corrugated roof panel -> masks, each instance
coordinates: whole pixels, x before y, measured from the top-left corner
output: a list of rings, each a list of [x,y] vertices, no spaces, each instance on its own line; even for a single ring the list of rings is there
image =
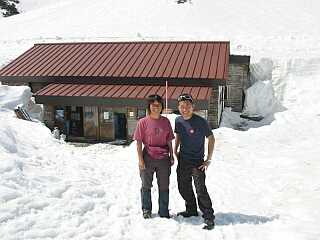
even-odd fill
[[[80,47],[70,60],[67,64],[60,69],[58,73],[58,76],[68,76],[69,72],[71,72],[77,64],[81,58],[82,54],[87,52],[87,50],[89,47],[89,45],[81,45],[80,43]]]
[[[101,85],[93,85],[93,86],[89,88],[86,92],[82,93],[84,96],[90,96],[91,93],[96,91],[99,87]]]
[[[152,87],[153,86],[144,86],[142,90],[142,92],[141,90],[139,94],[138,92],[137,98],[141,98],[139,99],[143,98],[147,98],[145,97],[147,96],[149,92]]]
[[[154,56],[155,51],[156,51],[159,46],[159,44],[151,44],[151,47],[147,54],[145,56],[140,64],[139,68],[135,72],[133,75],[133,77],[140,77],[142,73],[148,64]]]
[[[29,49],[13,61],[12,61],[7,65],[4,68],[0,69],[0,75],[4,75],[12,73],[15,69],[24,64],[25,64],[26,61],[28,61],[30,55],[36,55],[41,49],[40,47],[38,48],[34,46],[33,47]]]
[[[78,45],[72,45],[72,46],[67,48],[66,51],[60,51],[60,55],[56,58],[56,60],[51,62],[50,67],[49,65],[44,69],[36,74],[40,76],[44,76],[55,75],[53,74],[55,70],[60,69],[63,64],[67,63],[68,59],[69,61],[69,56],[72,55],[73,52],[75,52],[76,48],[80,46]]]
[[[139,49],[140,45],[136,44],[131,44],[132,48],[131,48],[129,53],[125,54],[124,57],[118,65],[117,69],[113,73],[112,75],[116,77],[120,76],[120,75],[124,70],[127,66],[130,61],[135,55]]]
[[[35,68],[35,66],[40,65],[45,58],[49,55],[49,56],[59,47],[55,45],[48,45],[46,48],[41,50],[37,55],[30,58],[28,62],[26,62],[26,64],[21,65],[21,67],[14,72],[13,75],[14,76],[28,76],[27,74],[30,70]]]
[[[220,58],[218,62],[217,72],[216,77],[218,79],[223,79],[223,77],[225,66],[225,60],[226,56],[225,53],[227,49],[227,48],[226,44],[221,44],[220,48],[220,52],[223,54],[219,54],[219,58]]]
[[[207,48],[207,44],[206,43],[202,43],[200,47],[200,51],[198,57],[193,74],[193,77],[196,78],[200,78],[202,71],[203,66],[204,64],[206,53]]]
[[[168,62],[167,66],[164,72],[162,77],[171,77],[171,74],[173,70],[177,59],[180,54],[181,49],[182,47],[182,43],[178,43],[175,48],[174,52],[173,52],[171,57]]]
[[[214,44],[211,44],[209,43],[206,50],[205,61],[204,59],[202,71],[200,77],[201,78],[207,78],[209,74],[210,65],[213,51],[214,47]]]
[[[138,86],[134,88],[136,86],[126,85],[106,85],[84,84],[50,84],[33,95],[38,96],[48,96],[69,97],[73,96],[84,97],[94,97],[115,98],[142,99],[146,99],[148,95],[153,94],[158,94],[163,97],[165,97],[165,86]],[[176,100],[179,95],[184,92],[188,92],[193,94],[194,99],[199,100],[208,100],[210,96],[211,92],[209,87],[183,87],[169,86],[168,89],[168,99],[172,100]],[[74,89],[70,91],[71,87]]]
[[[83,47],[81,44],[75,44],[69,49],[73,49],[61,59],[63,61],[59,61],[59,64],[53,69],[49,72],[45,73],[46,74],[49,76],[61,76],[63,73],[68,67],[76,58],[80,50],[81,51]]]
[[[135,87],[134,91],[131,92],[129,96],[129,98],[136,98],[140,92],[144,89],[144,86],[135,86]]]
[[[167,94],[168,98],[172,99],[172,95],[174,92],[176,88],[177,87],[169,86],[167,89]]]
[[[66,90],[63,94],[63,95],[68,96],[73,96],[77,93],[82,89],[82,85],[74,84],[71,85],[75,85],[75,87],[73,86],[68,88],[68,90]]]
[[[150,72],[153,68],[153,67],[156,63],[162,50],[164,46],[165,45],[160,43],[157,47],[153,54],[147,62],[145,67],[143,71],[140,75],[140,77],[148,77],[150,73]]]
[[[139,46],[134,55],[130,57],[129,61],[123,68],[120,74],[120,77],[124,77],[128,76],[129,71],[131,70],[133,65],[135,64],[137,60],[143,52],[146,46],[145,44],[135,44]]]
[[[194,71],[196,66],[197,61],[200,51],[201,46],[200,44],[196,44],[190,61],[188,67],[188,68],[185,75],[186,78],[192,78],[193,76]]]
[[[43,57],[40,61],[33,65],[33,67],[28,69],[28,71],[24,73],[24,75],[29,76],[42,76],[40,72],[44,71],[53,64],[54,64],[57,59],[57,56],[60,54],[64,55],[63,54],[66,49],[68,49],[68,46],[62,46],[59,46],[52,51],[51,52],[50,54],[43,53],[44,59]]]
[[[192,97],[196,99],[197,97],[198,99],[199,90],[200,92],[200,87],[193,87],[191,90],[190,95],[191,93]]]
[[[112,85],[108,85],[104,88],[103,89],[103,90],[98,93],[97,96],[98,97],[102,97],[106,95],[113,87]]]
[[[94,61],[90,67],[88,67],[87,71],[86,76],[95,76],[97,75],[96,72],[102,71],[98,69],[101,69],[103,64],[106,63],[106,60],[112,52],[116,49],[117,45],[115,44],[109,43],[111,44],[106,44],[106,48],[104,48],[103,52],[102,50],[99,57],[98,55],[96,61]]]
[[[65,95],[69,92],[70,92],[70,88],[72,87],[72,84],[58,84],[62,86],[63,87],[58,89],[58,85],[55,89],[55,95],[59,96],[60,95],[62,94]],[[83,88],[83,86],[80,87]],[[80,90],[76,91],[79,92],[79,91]],[[47,94],[49,94],[48,92]]]
[[[96,77],[113,78],[117,77],[134,78],[188,78],[228,79],[229,42],[112,42],[108,43],[77,43],[37,44],[33,47],[6,66],[0,72],[0,77],[9,76],[27,76],[44,77],[48,76],[53,77],[57,76],[62,77]]]
[[[56,87],[56,84],[50,84],[45,87],[41,89],[37,92],[39,95],[44,95],[52,89]]]
[[[60,92],[64,92],[62,91],[60,91],[64,89],[65,84],[55,84],[55,87],[51,89],[49,90],[51,91],[46,92],[45,95],[48,96],[58,96]]]
[[[186,55],[189,44],[182,44],[182,48],[180,50],[178,57],[175,62],[173,68],[172,72],[171,73],[171,77],[174,78],[178,77],[179,72],[183,62]]]
[[[67,73],[66,72],[66,76],[77,76],[76,73],[81,66],[87,61],[88,57],[90,57],[91,54],[94,54],[94,51],[96,47],[96,45],[89,45],[89,47],[85,50],[81,52],[80,52],[79,56],[75,59],[74,63]]]
[[[101,51],[104,46],[101,44],[96,44],[96,46],[90,51],[91,53],[86,56],[83,56],[82,61],[79,65],[78,69],[73,73],[73,76],[85,76],[88,69],[88,66],[96,59],[98,55]]]
[[[122,85],[110,85],[112,88],[110,90],[106,91],[104,95],[102,96],[105,97],[112,97],[119,89]]]
[[[182,78],[184,78],[188,69],[189,63],[191,59],[193,54],[193,50],[194,50],[196,44],[195,43],[191,43],[189,44],[188,45],[188,49],[181,66],[177,77]]]
[[[93,96],[91,97],[95,96],[99,96],[98,95],[105,87],[105,85],[97,85],[97,88],[92,92],[87,95],[89,96]]]
[[[158,69],[157,74],[156,72],[155,77],[162,77],[164,73],[166,70],[169,60],[170,60],[173,53],[176,47],[177,43],[171,43],[173,44],[169,44],[169,48],[168,49],[165,53],[164,57],[161,64]]]
[[[220,44],[216,44],[215,46],[214,44],[214,47],[211,59],[209,73],[208,78],[216,78],[217,66],[219,58],[220,46]]]
[[[206,88],[200,88],[198,95],[198,99],[202,100],[206,99],[208,93],[208,89]]]
[[[192,87],[187,86],[186,88],[185,86],[182,93],[187,93],[191,94],[192,88]]]
[[[150,91],[151,93],[149,94],[158,94],[159,96],[159,93],[158,93],[161,87],[162,86],[153,86],[153,87]]]
[[[74,96],[72,95],[76,92],[74,91],[77,87],[77,85],[73,84],[69,84],[71,85],[68,89],[68,90],[63,93],[67,96]]]
[[[25,69],[25,65],[29,63],[33,59],[30,59],[30,56],[33,56],[33,58],[36,58],[42,50],[42,48],[38,48],[34,46],[33,48],[32,46],[33,51],[27,52],[21,56],[23,57],[18,60],[19,59],[17,59],[13,61],[8,65],[4,67],[5,73],[2,73],[8,76],[13,76],[17,73],[15,72],[20,72],[24,67]],[[50,46],[43,46],[44,49],[44,47],[48,48]]]
[[[120,96],[122,98],[128,98],[126,97],[130,96],[130,94],[134,91],[136,87],[134,86],[130,86],[129,84],[129,87],[124,91],[123,92]]]
[[[150,44],[146,44],[145,48],[143,50],[139,55],[136,60],[127,73],[127,76],[130,77],[134,76],[135,72],[139,69],[140,66],[142,61],[143,61],[145,57],[148,53],[151,48],[152,45]]]
[[[74,86],[71,84],[59,84],[64,86],[58,90],[56,90],[55,94],[58,95],[62,94],[64,95],[68,94],[68,92],[72,91],[73,88],[74,90]],[[57,89],[56,87],[55,89]]]
[[[159,68],[161,65],[168,50],[170,46],[170,44],[168,43],[162,43],[163,47],[162,45],[161,51],[158,56],[156,61],[152,67],[152,69],[150,71],[148,76],[155,76],[159,69]]]
[[[25,74],[28,75],[32,74],[36,76],[41,76],[45,75],[46,72],[51,72],[50,69],[54,69],[54,67],[57,63],[57,62],[61,61],[62,58],[67,55],[68,50],[70,50],[70,47],[66,46],[62,46],[62,47],[55,50],[52,55],[48,56],[48,58],[44,59],[43,59],[41,63],[35,67],[35,69],[29,71],[29,72]]]
[[[117,53],[109,63],[109,64],[100,75],[103,76],[113,76],[113,73],[118,67],[121,64],[121,60],[125,58],[126,54],[128,54],[132,48],[134,46],[130,44],[124,44],[124,45],[118,53],[117,51]]]
[[[129,85],[123,85],[117,90],[119,91],[114,92],[112,96],[112,97],[119,98],[123,93],[124,92],[129,88]]]
[[[81,66],[84,62],[84,59],[86,59],[94,49],[94,45],[88,45],[86,46],[81,46],[81,48],[79,49],[77,49],[77,53],[76,54],[72,56],[72,60],[71,60],[59,71],[59,75],[62,76],[76,76],[75,73]]]
[[[177,99],[179,96],[180,95],[182,94],[184,87],[175,87],[175,89],[173,93],[172,94],[171,98],[173,99]]]
[[[164,98],[165,96],[165,87],[161,86],[161,88],[160,86],[157,92],[157,94]]]

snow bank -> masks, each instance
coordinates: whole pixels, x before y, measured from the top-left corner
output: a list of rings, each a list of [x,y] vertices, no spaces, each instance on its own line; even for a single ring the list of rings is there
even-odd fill
[[[41,121],[43,116],[43,112],[42,105],[38,104],[35,103],[35,100],[32,96],[31,98],[32,94],[30,88],[26,86],[14,86],[0,85],[0,111],[9,111],[13,110],[19,106],[25,109],[28,113],[32,119]]]
[[[15,109],[18,105],[26,105],[29,103],[31,96],[32,95],[29,87],[27,86],[14,86],[0,85],[0,109],[6,109],[11,110]]]
[[[274,94],[273,86],[271,81],[257,81],[256,83],[245,91],[245,100],[243,114],[247,116],[252,117],[258,116],[265,117],[268,115],[272,114],[275,112],[276,100]]]

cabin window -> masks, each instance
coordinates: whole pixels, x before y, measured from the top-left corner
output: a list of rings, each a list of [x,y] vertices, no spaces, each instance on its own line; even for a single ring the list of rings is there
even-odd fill
[[[64,119],[64,108],[62,107],[56,107],[55,110],[55,120],[58,121],[62,121],[63,123]]]
[[[103,114],[103,119],[106,120],[110,120],[112,117],[112,113],[109,111],[104,111]]]

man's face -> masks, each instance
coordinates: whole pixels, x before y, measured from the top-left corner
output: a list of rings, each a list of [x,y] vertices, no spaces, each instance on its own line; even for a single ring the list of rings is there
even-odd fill
[[[152,102],[150,105],[150,109],[151,113],[156,114],[160,114],[161,110],[162,110],[162,106],[160,102],[156,101]]]
[[[180,101],[178,105],[178,107],[179,111],[183,118],[190,118],[192,116],[193,110],[193,105],[190,101],[186,100],[187,101]]]

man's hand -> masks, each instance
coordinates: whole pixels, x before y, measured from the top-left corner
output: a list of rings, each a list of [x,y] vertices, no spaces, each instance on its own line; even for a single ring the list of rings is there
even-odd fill
[[[209,166],[211,162],[211,160],[208,160],[204,161],[202,165],[197,168],[200,169],[202,171],[206,171]]]
[[[145,163],[143,159],[139,159],[139,168],[140,170],[144,170],[145,168]]]

